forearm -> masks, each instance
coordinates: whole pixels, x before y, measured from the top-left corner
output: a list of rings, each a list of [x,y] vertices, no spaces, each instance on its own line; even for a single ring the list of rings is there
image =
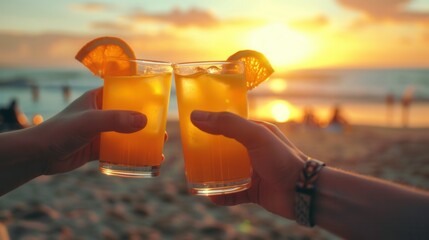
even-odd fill
[[[38,149],[38,143],[34,129],[30,128],[21,130],[3,133],[0,134],[0,196],[10,191],[36,177],[40,176],[43,170],[43,166],[41,161],[40,152]]]
[[[429,236],[429,194],[424,192],[404,187],[384,181],[344,172],[330,168],[326,168],[321,171],[317,186],[317,193],[315,199],[315,220],[318,225],[324,228],[349,239],[421,239],[425,236]]]

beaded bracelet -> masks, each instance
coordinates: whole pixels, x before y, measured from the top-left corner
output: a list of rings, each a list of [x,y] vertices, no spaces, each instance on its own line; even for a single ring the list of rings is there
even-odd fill
[[[318,177],[320,171],[326,164],[318,160],[309,158],[305,163],[303,170],[300,174],[295,189],[296,193],[295,200],[295,214],[296,222],[302,225],[312,227],[315,225],[314,220],[314,207],[314,203],[315,183]]]

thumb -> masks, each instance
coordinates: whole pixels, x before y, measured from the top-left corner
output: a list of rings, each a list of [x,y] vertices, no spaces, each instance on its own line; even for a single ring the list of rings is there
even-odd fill
[[[115,110],[93,110],[85,113],[82,117],[85,123],[81,128],[82,132],[85,132],[89,135],[95,135],[101,132],[110,131],[114,131],[122,133],[130,133],[138,131],[144,128],[147,123],[147,119],[145,115],[141,113],[133,111]]]
[[[265,127],[253,122],[243,118],[235,114],[228,112],[211,112],[195,110],[191,114],[191,120],[194,125],[201,130],[211,134],[219,135],[223,135],[227,137],[232,138],[243,144],[248,150],[255,147],[259,146],[267,141],[271,136]]]

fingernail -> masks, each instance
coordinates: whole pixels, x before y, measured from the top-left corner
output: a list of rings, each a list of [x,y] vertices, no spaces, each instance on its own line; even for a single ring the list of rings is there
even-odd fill
[[[146,116],[142,114],[134,113],[132,114],[131,125],[135,128],[141,128],[145,127],[145,126],[147,122]]]
[[[209,117],[209,114],[211,113],[208,112],[196,110],[194,110],[191,114],[191,119],[195,121],[207,121]]]

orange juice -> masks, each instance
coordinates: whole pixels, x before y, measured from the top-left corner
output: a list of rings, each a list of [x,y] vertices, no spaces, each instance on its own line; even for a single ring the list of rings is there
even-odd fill
[[[103,110],[111,110],[116,109],[137,111],[146,115],[148,122],[144,129],[134,133],[128,133],[106,132],[101,134],[100,153],[100,168],[102,172],[107,174],[128,177],[153,177],[159,175],[159,169],[161,165],[167,114],[171,82],[171,67],[166,62],[165,72],[155,72],[145,71],[133,76],[124,76],[104,77],[103,100]],[[138,63],[138,67],[143,63]]]
[[[190,115],[193,110],[202,110],[218,112],[226,110],[247,118],[247,92],[243,62],[203,62],[196,63],[178,64],[174,67],[181,133],[185,162],[185,169],[190,192],[199,195],[212,195],[242,191],[250,187],[251,167],[247,151],[243,145],[233,139],[218,135],[211,135],[200,130],[193,125],[190,120]]]

